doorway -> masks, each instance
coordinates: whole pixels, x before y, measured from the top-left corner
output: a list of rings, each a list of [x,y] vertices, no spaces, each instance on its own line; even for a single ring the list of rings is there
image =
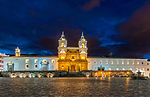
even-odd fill
[[[76,72],[75,67],[75,65],[71,65],[71,72]]]
[[[47,69],[46,65],[45,67],[44,65],[43,70],[46,71]]]

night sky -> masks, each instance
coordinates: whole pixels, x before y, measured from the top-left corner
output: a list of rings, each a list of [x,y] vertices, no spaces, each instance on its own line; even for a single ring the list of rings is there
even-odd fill
[[[50,55],[57,55],[58,40],[61,36],[61,32],[64,31],[66,38],[68,41],[68,46],[78,46],[78,41],[80,38],[82,32],[84,32],[85,37],[88,42],[88,56],[98,56],[125,57],[148,58],[150,59],[150,0],[0,0],[0,53],[14,54],[14,50],[17,46],[21,49],[21,53],[24,54]]]

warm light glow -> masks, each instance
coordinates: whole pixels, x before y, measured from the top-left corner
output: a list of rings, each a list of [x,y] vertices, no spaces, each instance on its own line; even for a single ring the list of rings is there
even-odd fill
[[[82,48],[84,48],[84,44],[82,44]]]
[[[65,59],[66,58],[62,56],[61,59]]]
[[[108,77],[109,82],[111,78],[112,77]]]
[[[113,61],[111,61],[111,64],[113,64]]]
[[[64,43],[61,43],[61,47],[64,47]]]
[[[15,50],[15,56],[18,56],[16,57],[20,56],[20,49],[17,47]]]
[[[81,59],[85,59],[85,57],[81,57]]]
[[[103,80],[103,77],[100,77],[100,80]]]
[[[127,72],[128,76],[130,73],[131,72]]]

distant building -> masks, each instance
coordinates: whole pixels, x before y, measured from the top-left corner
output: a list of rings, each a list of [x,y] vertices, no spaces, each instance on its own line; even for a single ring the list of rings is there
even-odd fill
[[[4,57],[9,56],[1,53],[0,54],[0,72],[4,71],[3,70],[4,64],[4,59],[3,61]]]
[[[128,71],[132,71],[133,73],[137,73],[138,71],[142,72],[143,75],[148,76],[150,75],[150,62],[146,59],[125,58],[111,58],[91,57],[87,57],[87,50],[88,50],[87,46],[87,42],[85,38],[84,37],[83,33],[78,43],[78,47],[67,47],[67,40],[65,37],[64,33],[62,33],[61,38],[57,41],[59,42],[58,51],[58,57],[56,56],[37,56],[21,55],[20,51],[21,50],[17,47],[15,51],[15,56],[10,56],[4,57],[4,71],[45,71],[60,70],[64,70],[70,72],[78,72],[83,70],[104,71],[122,71],[120,72]]]

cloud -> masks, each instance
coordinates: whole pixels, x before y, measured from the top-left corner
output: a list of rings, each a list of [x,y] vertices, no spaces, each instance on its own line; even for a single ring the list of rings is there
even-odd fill
[[[57,40],[55,37],[42,36],[41,38],[40,36],[40,39],[34,42],[39,45],[40,45],[41,48],[45,50],[49,50],[49,52],[53,52],[54,55],[58,54],[57,53],[57,45],[58,47],[57,43],[58,45]]]
[[[108,54],[108,50],[110,50],[106,47],[101,47],[100,45],[102,44],[98,39],[103,36],[97,35],[99,36],[93,36],[93,37],[88,35],[87,37],[88,45],[88,55],[91,56],[106,56]]]
[[[128,45],[124,45],[117,47],[118,51],[116,51],[120,54],[127,56],[130,56],[141,57],[145,55],[143,54],[150,53],[150,37],[149,39],[150,35],[150,18],[149,20],[150,14],[150,5],[145,5],[145,6],[136,11],[127,22],[125,22],[119,26],[119,29],[121,37],[124,41],[128,43]]]
[[[88,42],[88,52],[89,56],[102,56],[107,54],[108,52],[108,48],[104,47],[100,47],[101,43],[98,39],[103,36],[92,36],[94,37],[84,34],[86,35],[84,35]],[[59,36],[52,37],[48,36],[42,36],[39,40],[38,39],[35,43],[44,49],[53,52],[53,55],[57,55],[57,53],[58,41],[61,35],[61,33],[59,33]],[[82,30],[78,29],[74,30],[72,29],[66,29],[68,28],[64,29],[65,33],[65,36],[67,40],[67,46],[70,47],[78,47],[78,42],[80,39]]]
[[[85,11],[91,10],[96,7],[99,7],[100,5],[100,1],[102,0],[90,0],[90,1],[86,3],[83,7],[83,10],[87,10]]]

